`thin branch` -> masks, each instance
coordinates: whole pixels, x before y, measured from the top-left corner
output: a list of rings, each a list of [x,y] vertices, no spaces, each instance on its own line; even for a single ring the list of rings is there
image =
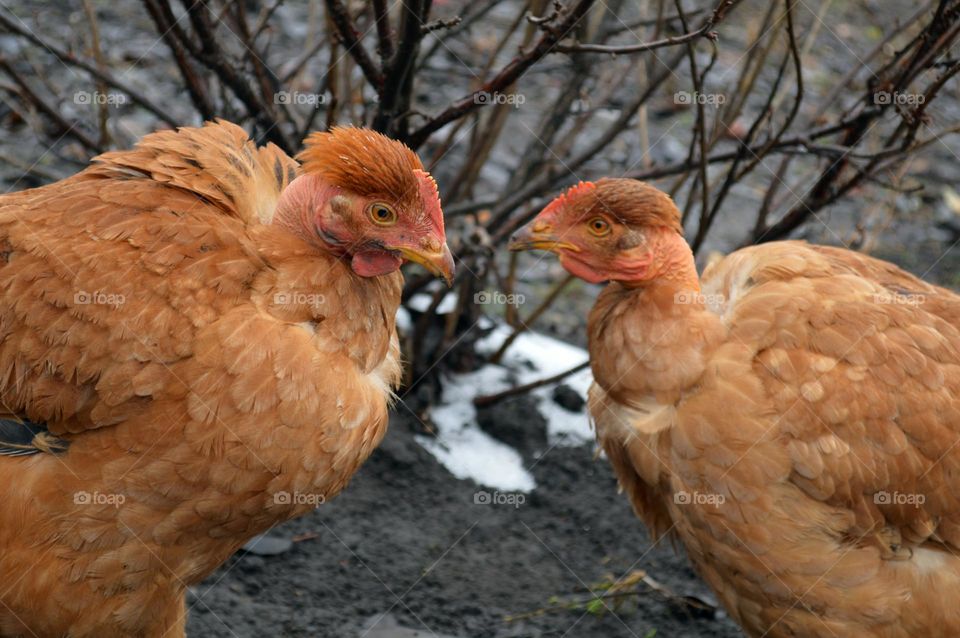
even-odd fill
[[[374,16],[378,37],[378,46],[377,50],[381,60],[381,69],[386,72],[387,64],[394,54],[394,36],[391,29],[389,21],[389,13],[386,0],[373,0],[372,4]]]
[[[506,200],[491,198],[465,201],[443,206],[445,215],[450,217],[468,214],[490,207],[497,207],[497,211],[504,211],[508,214],[524,202],[536,197],[539,193],[568,185],[568,181],[575,178],[568,176],[567,180],[553,176],[546,178],[541,176],[513,195]],[[825,156],[836,153],[830,148],[824,149],[811,141],[845,131],[861,118],[862,114],[805,133],[783,138],[771,147],[770,153],[813,156]],[[699,164],[695,161],[685,161],[635,170],[628,170],[622,177],[640,180],[654,180],[681,174],[698,168]],[[707,164],[727,163],[734,160],[742,153],[740,149],[733,151],[725,151],[707,157]],[[763,145],[759,144],[750,148],[748,152],[758,152]],[[871,109],[863,113],[875,114],[875,110]],[[570,161],[565,161],[567,165],[575,169]],[[499,233],[494,239],[500,241]]]
[[[550,189],[578,178],[574,173],[582,165],[606,149],[611,142],[627,127],[640,108],[673,73],[672,69],[680,62],[685,54],[681,51],[661,65],[661,71],[650,78],[647,86],[633,101],[623,107],[619,117],[612,123],[586,148],[572,157],[563,161],[560,168],[554,170],[546,169],[534,180],[530,180],[524,188],[517,190],[496,206],[493,212],[490,227],[497,227],[497,231],[493,235],[494,244],[504,241],[521,224],[526,222],[536,211],[529,211],[528,215],[510,218],[511,213],[526,201]]]
[[[238,31],[236,35],[243,45],[244,55],[253,68],[255,77],[260,87],[260,93],[265,104],[273,103],[278,111],[283,111],[288,121],[293,119],[287,109],[287,105],[276,99],[277,90],[276,77],[272,71],[267,66],[259,52],[255,50],[255,45],[247,23],[245,5],[241,0],[230,5],[234,8],[234,16]]]
[[[161,0],[144,0],[145,5],[155,25],[157,31],[171,52],[192,103],[199,113],[202,119],[207,120],[213,119],[216,115],[217,111],[210,96],[206,83],[201,79],[188,55],[187,47],[191,44],[189,38],[180,28],[168,2]]]
[[[786,31],[788,40],[788,50],[781,64],[764,106],[754,121],[740,147],[740,155],[733,161],[710,211],[701,216],[700,224],[691,246],[695,253],[700,248],[719,213],[720,207],[735,183],[739,182],[754,169],[778,142],[793,123],[798,113],[804,94],[802,64],[796,39],[793,17],[793,7],[796,0],[785,0]],[[774,103],[784,77],[785,70],[789,60],[793,61],[797,92],[787,117],[776,133],[755,152],[749,148],[763,122],[773,117]],[[747,158],[749,152],[750,159],[742,170],[738,171],[739,163]]]
[[[942,0],[936,14],[909,47],[902,49],[888,67],[901,69],[893,83],[882,81],[868,89],[863,101],[870,105],[874,100],[874,93],[879,87],[893,95],[904,91],[913,78],[934,63],[936,56],[931,48],[933,42],[939,51],[946,50],[960,34],[960,24],[957,20],[960,4],[946,12],[947,0]],[[863,168],[856,168],[853,176],[841,184],[837,184],[850,159],[849,153],[832,160],[803,200],[794,205],[779,221],[770,226],[755,229],[750,241],[760,243],[784,237],[804,223],[813,213],[847,193],[875,170],[882,158],[874,158]],[[960,70],[960,65],[956,65],[937,78],[924,94],[924,100],[912,111],[901,111],[903,120],[883,146],[888,151],[902,137],[899,156],[910,147],[923,120],[924,110],[945,82]],[[892,106],[888,103],[865,109],[855,117],[840,142],[840,147],[855,148],[875,123]]]
[[[387,64],[384,83],[376,115],[374,119],[373,128],[403,140],[407,137],[408,123],[406,117],[401,116],[410,110],[413,74],[420,43],[424,36],[422,28],[427,18],[431,5],[430,0],[405,0],[401,4],[400,38],[396,51]]]
[[[473,400],[473,404],[477,407],[486,407],[492,405],[510,397],[528,393],[541,387],[554,384],[589,367],[591,362],[588,360],[558,374],[526,384],[518,386],[493,394],[476,396]]]
[[[461,17],[457,16],[449,19],[438,19],[425,24],[421,27],[421,31],[425,35],[432,32],[455,27],[462,21]]]
[[[89,150],[101,154],[104,150],[97,141],[93,139],[76,123],[69,122],[61,115],[57,109],[49,104],[38,95],[18,72],[9,64],[5,58],[0,57],[0,70],[4,71],[17,85],[21,97],[24,101],[32,106],[58,127],[60,134],[64,136],[68,135],[74,138]]]
[[[269,25],[270,20],[278,8],[283,4],[284,0],[275,0],[275,2],[269,6],[263,7],[252,32],[252,40],[256,41],[263,32]]]
[[[383,87],[384,77],[360,41],[361,34],[355,26],[353,20],[344,4],[338,0],[326,0],[328,13],[336,28],[340,39],[347,53],[352,57],[363,72],[367,79],[380,95]]]
[[[701,206],[702,215],[706,215],[709,204],[709,188],[706,159],[708,154],[706,126],[705,106],[701,98],[704,78],[716,60],[716,47],[714,42],[712,55],[710,63],[701,76],[698,70],[695,47],[692,40],[689,40],[686,47],[689,66],[694,89],[695,105],[697,112],[696,123],[693,134],[694,140],[699,142],[699,177],[700,189],[702,197]],[[682,8],[681,0],[675,0],[675,5],[681,18],[681,23],[684,29],[688,28],[687,21]],[[692,199],[697,183],[696,179],[691,187],[690,194],[688,200]],[[691,143],[691,161],[694,147]],[[686,206],[690,206],[689,200]]]
[[[469,3],[466,9],[467,13],[463,17],[460,23],[445,33],[443,38],[434,32],[434,42],[426,52],[421,57],[417,64],[418,70],[424,68],[428,60],[444,46],[444,40],[455,37],[465,30],[472,26],[475,22],[483,17],[502,0],[485,0],[485,2],[480,2],[476,1]]]
[[[43,39],[0,13],[0,25],[3,29],[19,36],[48,51],[66,65],[81,69],[89,74],[94,78],[124,93],[133,101],[152,113],[162,121],[173,127],[179,126],[179,122],[169,115],[169,109],[163,109],[144,96],[130,85],[100,70],[93,64],[77,57],[65,49]]]
[[[91,37],[91,49],[98,69],[103,73],[107,66],[101,46],[99,27],[95,11],[90,0],[83,0],[83,8],[90,25]],[[100,134],[100,145],[107,148],[110,144],[110,136],[108,124],[109,120],[109,110],[110,106],[106,100],[99,100],[97,105]],[[104,95],[109,91],[106,83],[101,80],[98,83],[98,91]]]
[[[610,28],[605,35],[605,39],[628,31],[632,32],[636,29],[653,26],[658,26],[663,24],[680,20],[680,14],[674,14],[669,16],[658,16],[654,18],[647,18],[641,19],[628,23],[621,23]],[[708,9],[702,8],[689,11],[685,14],[688,19],[703,14]]]
[[[508,349],[520,335],[527,331],[534,322],[548,309],[549,309],[560,295],[574,279],[573,275],[568,275],[555,285],[547,296],[540,304],[527,318],[519,320],[520,324],[504,341],[498,349],[490,359],[490,362],[495,364],[500,362]]]
[[[324,46],[329,44],[324,38],[319,38],[317,42],[312,45],[305,53],[301,55],[283,75],[280,79],[280,84],[285,85],[292,81],[300,72],[303,68]]]
[[[631,54],[688,43],[703,37],[713,40],[717,39],[717,34],[712,31],[713,27],[723,19],[727,10],[738,0],[723,0],[714,10],[711,15],[699,29],[677,36],[673,36],[650,42],[631,45],[575,44],[555,46],[552,52],[557,53],[599,53],[613,55]]]
[[[498,93],[521,77],[532,65],[552,51],[559,41],[569,33],[583,17],[593,4],[594,0],[579,0],[560,20],[556,26],[544,30],[544,34],[528,52],[522,53],[509,62],[494,78],[486,82],[477,90],[455,101],[443,111],[411,134],[406,142],[415,149],[422,145],[432,134],[450,122],[465,115],[487,103],[481,96]]]

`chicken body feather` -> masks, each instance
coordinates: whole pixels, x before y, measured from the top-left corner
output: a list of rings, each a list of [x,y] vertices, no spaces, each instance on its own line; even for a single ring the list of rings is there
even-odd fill
[[[779,242],[740,250],[710,267],[702,278],[702,291],[681,290],[667,282],[637,290],[615,283],[603,291],[590,317],[590,348],[596,382],[590,392],[590,407],[599,440],[636,511],[656,536],[667,534],[681,539],[696,567],[750,636],[895,636],[960,635],[960,608],[955,603],[960,575],[960,296],[928,284],[887,263],[854,252],[793,242]]]
[[[210,572],[251,537],[336,495],[385,434],[388,402],[401,374],[394,319],[403,282],[399,273],[369,278],[357,276],[345,262],[268,223],[281,193],[298,172],[297,164],[272,145],[258,149],[238,126],[220,123],[150,135],[134,150],[108,153],[78,175],[45,187],[0,197],[0,400],[8,410],[42,424],[69,446],[64,453],[0,458],[0,636],[184,636],[184,591]]]
[[[693,255],[682,235],[681,214],[667,195],[649,184],[618,177],[576,185],[552,202],[512,238],[511,249],[543,248],[557,253],[566,270],[589,281],[609,281],[589,315],[588,332],[594,383],[589,392],[589,407],[599,441],[633,507],[657,540],[667,535],[683,542],[693,563],[731,615],[750,636],[867,636],[877,638],[960,635],[960,499],[960,295],[924,282],[893,265],[855,252],[789,240],[745,248],[712,263],[698,277]]]

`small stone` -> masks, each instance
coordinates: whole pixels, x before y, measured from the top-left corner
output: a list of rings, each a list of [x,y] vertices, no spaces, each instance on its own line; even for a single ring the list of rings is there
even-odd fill
[[[584,398],[575,390],[570,386],[566,384],[560,384],[554,390],[552,396],[555,403],[568,410],[577,413],[582,412],[586,402]]]
[[[517,449],[522,453],[530,455],[547,446],[547,420],[538,412],[537,399],[528,394],[507,398],[491,406],[477,409],[477,421],[480,428],[495,438]]]
[[[243,546],[242,550],[259,556],[273,556],[285,553],[294,547],[292,540],[285,538],[267,535],[259,535],[250,540]]]

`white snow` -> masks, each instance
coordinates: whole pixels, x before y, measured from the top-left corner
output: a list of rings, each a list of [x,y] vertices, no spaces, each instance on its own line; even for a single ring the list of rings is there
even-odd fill
[[[589,356],[586,350],[536,332],[526,332],[518,337],[506,352],[500,366],[486,366],[511,369],[517,377],[516,383],[504,382],[493,388],[482,387],[476,394],[488,394],[535,381],[558,374],[586,361]],[[535,389],[531,394],[539,399],[538,409],[548,421],[548,436],[551,445],[576,445],[595,440],[585,411],[578,413],[573,413],[555,403],[551,396],[557,383]],[[512,332],[512,328],[500,324],[478,347],[483,352],[494,352]],[[563,379],[560,383],[569,385],[585,398],[592,381],[592,374],[588,368]]]
[[[585,350],[540,334],[527,332],[516,338],[499,365],[488,364],[471,373],[448,377],[444,386],[443,402],[431,411],[431,420],[438,430],[437,437],[417,436],[418,442],[431,453],[457,478],[474,480],[477,484],[501,490],[529,492],[537,486],[534,479],[517,450],[492,437],[479,428],[472,400],[479,395],[493,393],[555,375],[587,360],[588,355]],[[560,445],[578,445],[593,439],[586,412],[572,413],[556,404],[550,397],[555,385],[549,385],[533,391],[531,395],[538,399],[538,409],[548,422],[548,449]],[[513,331],[511,327],[501,324],[477,344],[479,351],[493,353]],[[562,380],[585,397],[592,379],[589,368]]]
[[[408,310],[404,307],[400,307],[397,312],[396,317],[396,328],[399,333],[404,334],[413,328],[412,319]]]
[[[428,310],[433,300],[433,294],[418,293],[414,295],[407,301],[407,305],[414,310],[422,313]],[[457,301],[457,296],[453,292],[446,294],[436,309],[436,313],[441,315],[450,313],[456,309]]]

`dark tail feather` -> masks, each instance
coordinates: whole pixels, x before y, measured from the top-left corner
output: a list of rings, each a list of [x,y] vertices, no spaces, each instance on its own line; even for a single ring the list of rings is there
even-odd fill
[[[40,424],[14,417],[2,417],[0,421],[0,455],[7,456],[26,456],[40,453],[57,454],[65,452],[69,442],[50,433],[44,424]]]

